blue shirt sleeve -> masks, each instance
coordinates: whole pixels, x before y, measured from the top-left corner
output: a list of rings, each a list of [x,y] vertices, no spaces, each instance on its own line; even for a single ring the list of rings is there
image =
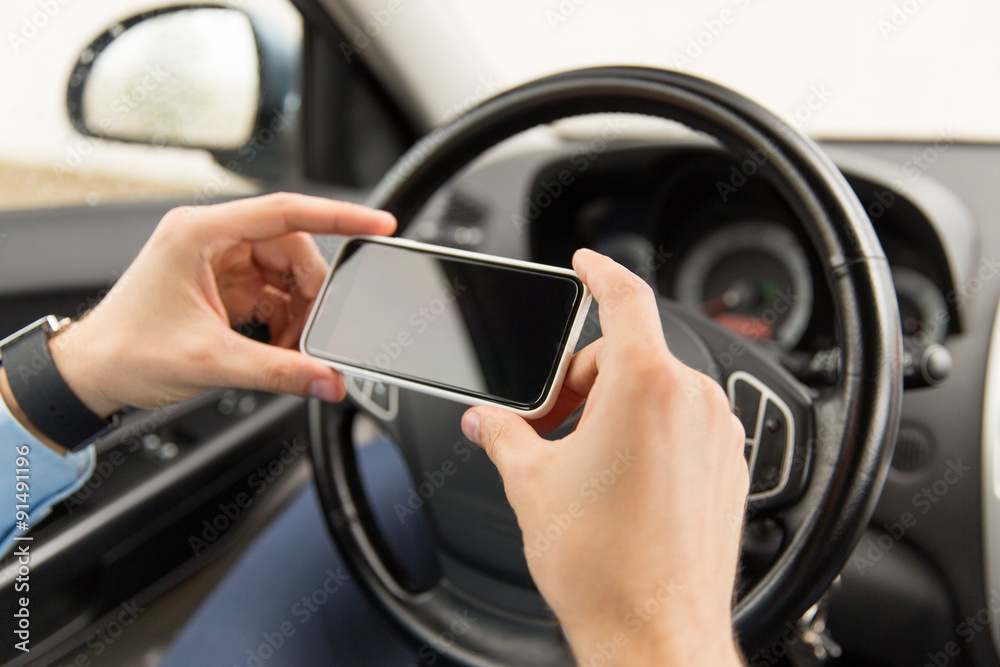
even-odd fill
[[[79,489],[93,473],[95,462],[95,446],[91,445],[81,451],[61,456],[40,442],[15,419],[4,402],[0,398],[0,558],[8,553],[15,542],[15,537],[23,536],[30,528],[50,513],[52,507]]]

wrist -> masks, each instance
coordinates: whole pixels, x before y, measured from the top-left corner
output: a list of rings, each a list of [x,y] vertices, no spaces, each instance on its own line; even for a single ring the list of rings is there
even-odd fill
[[[668,666],[698,664],[708,664],[726,667],[738,667],[746,665],[734,635],[730,608],[726,605],[706,607],[703,600],[679,596],[669,600],[655,599],[661,606],[649,605],[651,598],[644,604],[632,606],[628,612],[603,619],[596,615],[580,618],[581,624],[564,626],[577,663],[581,666],[595,664],[620,665],[651,664]]]
[[[88,409],[105,419],[124,408],[124,404],[115,400],[104,393],[100,378],[107,365],[102,359],[98,342],[90,339],[89,330],[82,322],[74,322],[54,335],[49,341],[49,350],[57,370],[69,388]]]
[[[616,630],[586,636],[570,641],[577,664],[587,666],[596,664],[613,665],[661,665],[665,667],[683,666],[695,664],[708,664],[723,667],[742,667],[746,664],[732,634],[731,628],[722,628],[717,632],[705,633],[679,629],[668,633],[648,626],[638,630],[622,627]]]

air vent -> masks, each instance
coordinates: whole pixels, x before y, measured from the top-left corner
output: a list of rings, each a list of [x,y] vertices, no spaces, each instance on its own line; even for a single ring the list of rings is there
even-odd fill
[[[923,428],[913,424],[905,424],[900,427],[892,460],[892,467],[903,472],[913,472],[927,465],[934,457],[934,443],[929,433]]]
[[[457,191],[452,191],[442,216],[442,222],[453,225],[474,225],[482,221],[484,214],[483,208],[476,202],[469,197]]]
[[[482,226],[487,212],[481,204],[472,198],[454,190],[447,194],[447,199],[415,226],[416,238],[423,241],[451,247],[474,249],[483,241],[485,234]]]

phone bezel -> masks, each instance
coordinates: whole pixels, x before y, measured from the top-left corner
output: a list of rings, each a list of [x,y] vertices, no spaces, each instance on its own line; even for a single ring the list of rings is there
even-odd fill
[[[302,353],[345,374],[401,387],[471,405],[493,405],[507,409],[528,418],[541,417],[552,408],[562,384],[572,355],[582,330],[592,298],[589,290],[573,270],[541,264],[419,242],[401,238],[359,235],[345,237],[333,258],[330,270],[314,303],[300,339],[299,347]],[[570,316],[569,334],[564,338],[562,349],[558,350],[555,370],[550,376],[539,401],[530,406],[501,400],[493,400],[434,383],[401,377],[326,357],[309,350],[306,343],[321,305],[337,268],[343,259],[344,254],[352,241],[359,241],[403,248],[427,254],[448,256],[498,266],[515,268],[539,273],[569,277],[576,281],[580,288],[575,307]]]

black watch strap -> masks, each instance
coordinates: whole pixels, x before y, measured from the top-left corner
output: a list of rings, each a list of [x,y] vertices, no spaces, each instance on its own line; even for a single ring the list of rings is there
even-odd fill
[[[64,381],[52,358],[48,342],[54,328],[48,320],[41,320],[32,327],[6,342],[0,350],[0,361],[5,370],[10,389],[21,410],[33,425],[56,443],[74,451],[82,449],[116,424],[117,420],[105,420],[85,406]]]

